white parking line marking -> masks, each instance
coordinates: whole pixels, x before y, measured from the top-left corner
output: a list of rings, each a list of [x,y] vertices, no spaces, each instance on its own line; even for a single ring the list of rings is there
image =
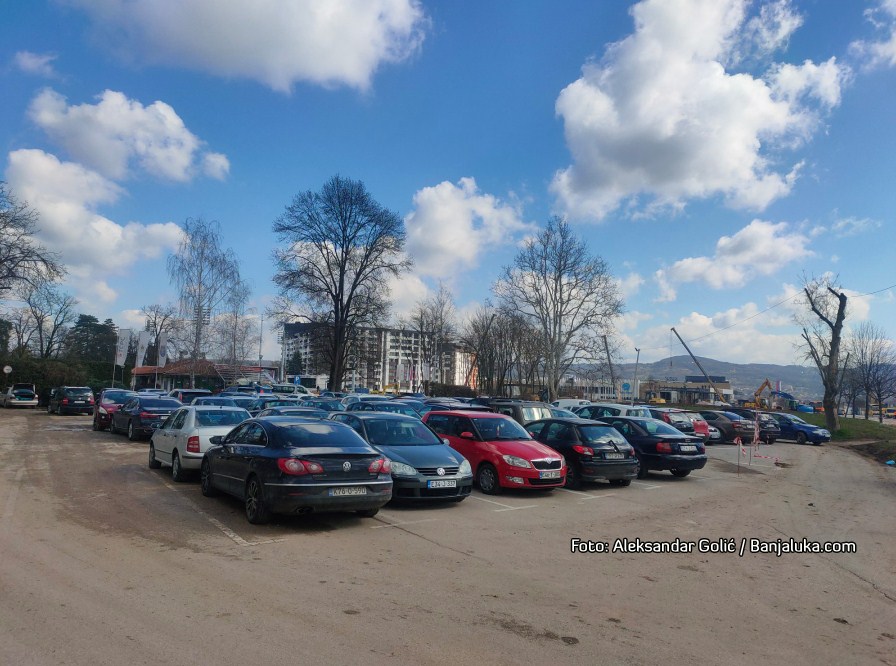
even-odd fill
[[[614,493],[605,493],[607,494],[595,495],[589,495],[584,499],[580,501],[582,502],[587,501],[593,499],[598,499],[607,497],[611,497],[617,495]]]
[[[20,487],[22,479],[25,473],[25,468],[21,467],[17,472],[15,477],[14,484],[10,490],[2,516],[3,520],[6,520],[12,517],[14,510],[15,504]]]
[[[429,522],[433,522],[439,520],[435,518],[425,519],[411,521],[407,521],[374,526],[369,527],[372,529],[378,529],[408,525]]]
[[[580,495],[590,496],[589,493],[567,489],[565,488],[556,488],[555,491],[565,492]]]
[[[539,505],[528,505],[524,506],[514,507],[510,507],[503,509],[497,509],[493,512],[501,512],[519,510],[531,508],[535,508]]]
[[[510,506],[502,503],[472,495],[470,497],[477,500],[493,504],[509,509],[514,508]]]
[[[643,482],[635,481],[632,483],[642,487],[643,489],[647,490],[660,488],[663,486],[657,485],[650,485]]]

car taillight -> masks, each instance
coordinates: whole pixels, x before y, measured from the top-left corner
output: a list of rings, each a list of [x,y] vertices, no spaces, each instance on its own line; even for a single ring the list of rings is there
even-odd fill
[[[579,445],[573,445],[571,449],[581,455],[588,456],[594,456],[594,451],[590,447]]]
[[[368,471],[372,473],[391,473],[391,461],[386,458],[381,458],[373,461],[369,466]]]
[[[200,453],[200,440],[198,436],[190,436],[187,441],[187,451],[193,453]]]
[[[61,400],[61,404],[68,404],[69,401],[68,398],[64,398]]]
[[[147,412],[140,412],[138,416],[142,419],[152,419],[157,417],[159,415]]]
[[[661,441],[662,442],[657,442],[656,447],[656,451],[660,453],[672,453],[672,448],[670,443]]]
[[[278,467],[282,472],[291,475],[318,474],[324,471],[322,465],[316,462],[291,458],[279,458],[277,461]]]

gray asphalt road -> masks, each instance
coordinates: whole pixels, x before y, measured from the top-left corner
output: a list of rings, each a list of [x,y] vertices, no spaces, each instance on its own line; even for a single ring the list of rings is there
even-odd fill
[[[737,475],[735,447],[714,447],[708,468],[680,480],[659,472],[625,489],[596,484],[581,491],[472,497],[457,506],[387,507],[373,520],[344,514],[279,519],[269,526],[249,526],[237,500],[201,497],[197,483],[172,484],[169,469],[147,470],[145,442],[131,443],[123,436],[91,432],[89,417],[50,416],[41,412],[0,410],[0,664],[358,664],[516,664],[520,663],[607,664],[896,664],[896,552],[895,473],[838,447],[804,447],[783,443],[764,448]],[[769,543],[790,539],[855,544],[856,553],[751,554],[750,538]],[[613,546],[620,540],[693,545],[691,553],[572,553],[572,538]],[[746,553],[696,553],[699,538],[721,547],[748,545]]]

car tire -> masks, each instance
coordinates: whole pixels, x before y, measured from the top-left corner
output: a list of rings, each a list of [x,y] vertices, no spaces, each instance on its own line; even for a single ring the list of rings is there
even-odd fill
[[[129,420],[127,430],[127,436],[130,441],[138,441],[139,437],[134,427],[132,420]]]
[[[498,474],[494,466],[489,463],[482,463],[477,471],[476,479],[480,490],[485,494],[490,495],[496,495],[501,493],[501,488]]]
[[[796,435],[796,443],[800,445],[805,445],[807,441],[807,438],[804,432],[798,432]]]
[[[582,480],[580,474],[576,468],[575,470],[575,463],[567,460],[567,473],[564,486],[566,489],[577,490],[582,487]]]
[[[148,467],[151,469],[158,469],[161,467],[161,463],[156,459],[154,445],[151,441],[149,445],[148,462]]]
[[[180,483],[186,480],[186,473],[182,466],[178,453],[175,450],[172,455],[172,480],[177,483]]]
[[[631,485],[631,479],[614,479],[609,481],[612,486],[626,487]]]
[[[203,496],[208,497],[215,497],[218,493],[217,489],[213,486],[212,478],[211,465],[207,458],[202,460],[200,471],[200,486]]]
[[[368,509],[355,511],[357,515],[362,517],[371,518],[375,516],[379,512],[379,508],[372,509]]]
[[[649,470],[643,462],[639,460],[639,465],[637,475],[637,479],[644,479],[647,477]]]
[[[679,478],[684,478],[690,474],[691,470],[674,469],[670,470],[670,471],[673,476]]]
[[[265,503],[263,484],[256,475],[252,475],[247,481],[245,489],[245,511],[248,522],[252,524],[266,524],[270,519],[270,513]]]

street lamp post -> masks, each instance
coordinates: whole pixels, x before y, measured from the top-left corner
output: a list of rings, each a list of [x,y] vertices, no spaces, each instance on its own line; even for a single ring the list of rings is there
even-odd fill
[[[630,404],[634,406],[635,399],[635,395],[639,394],[637,381],[639,361],[640,349],[635,347],[636,351],[636,363],[634,373],[631,402]]]

